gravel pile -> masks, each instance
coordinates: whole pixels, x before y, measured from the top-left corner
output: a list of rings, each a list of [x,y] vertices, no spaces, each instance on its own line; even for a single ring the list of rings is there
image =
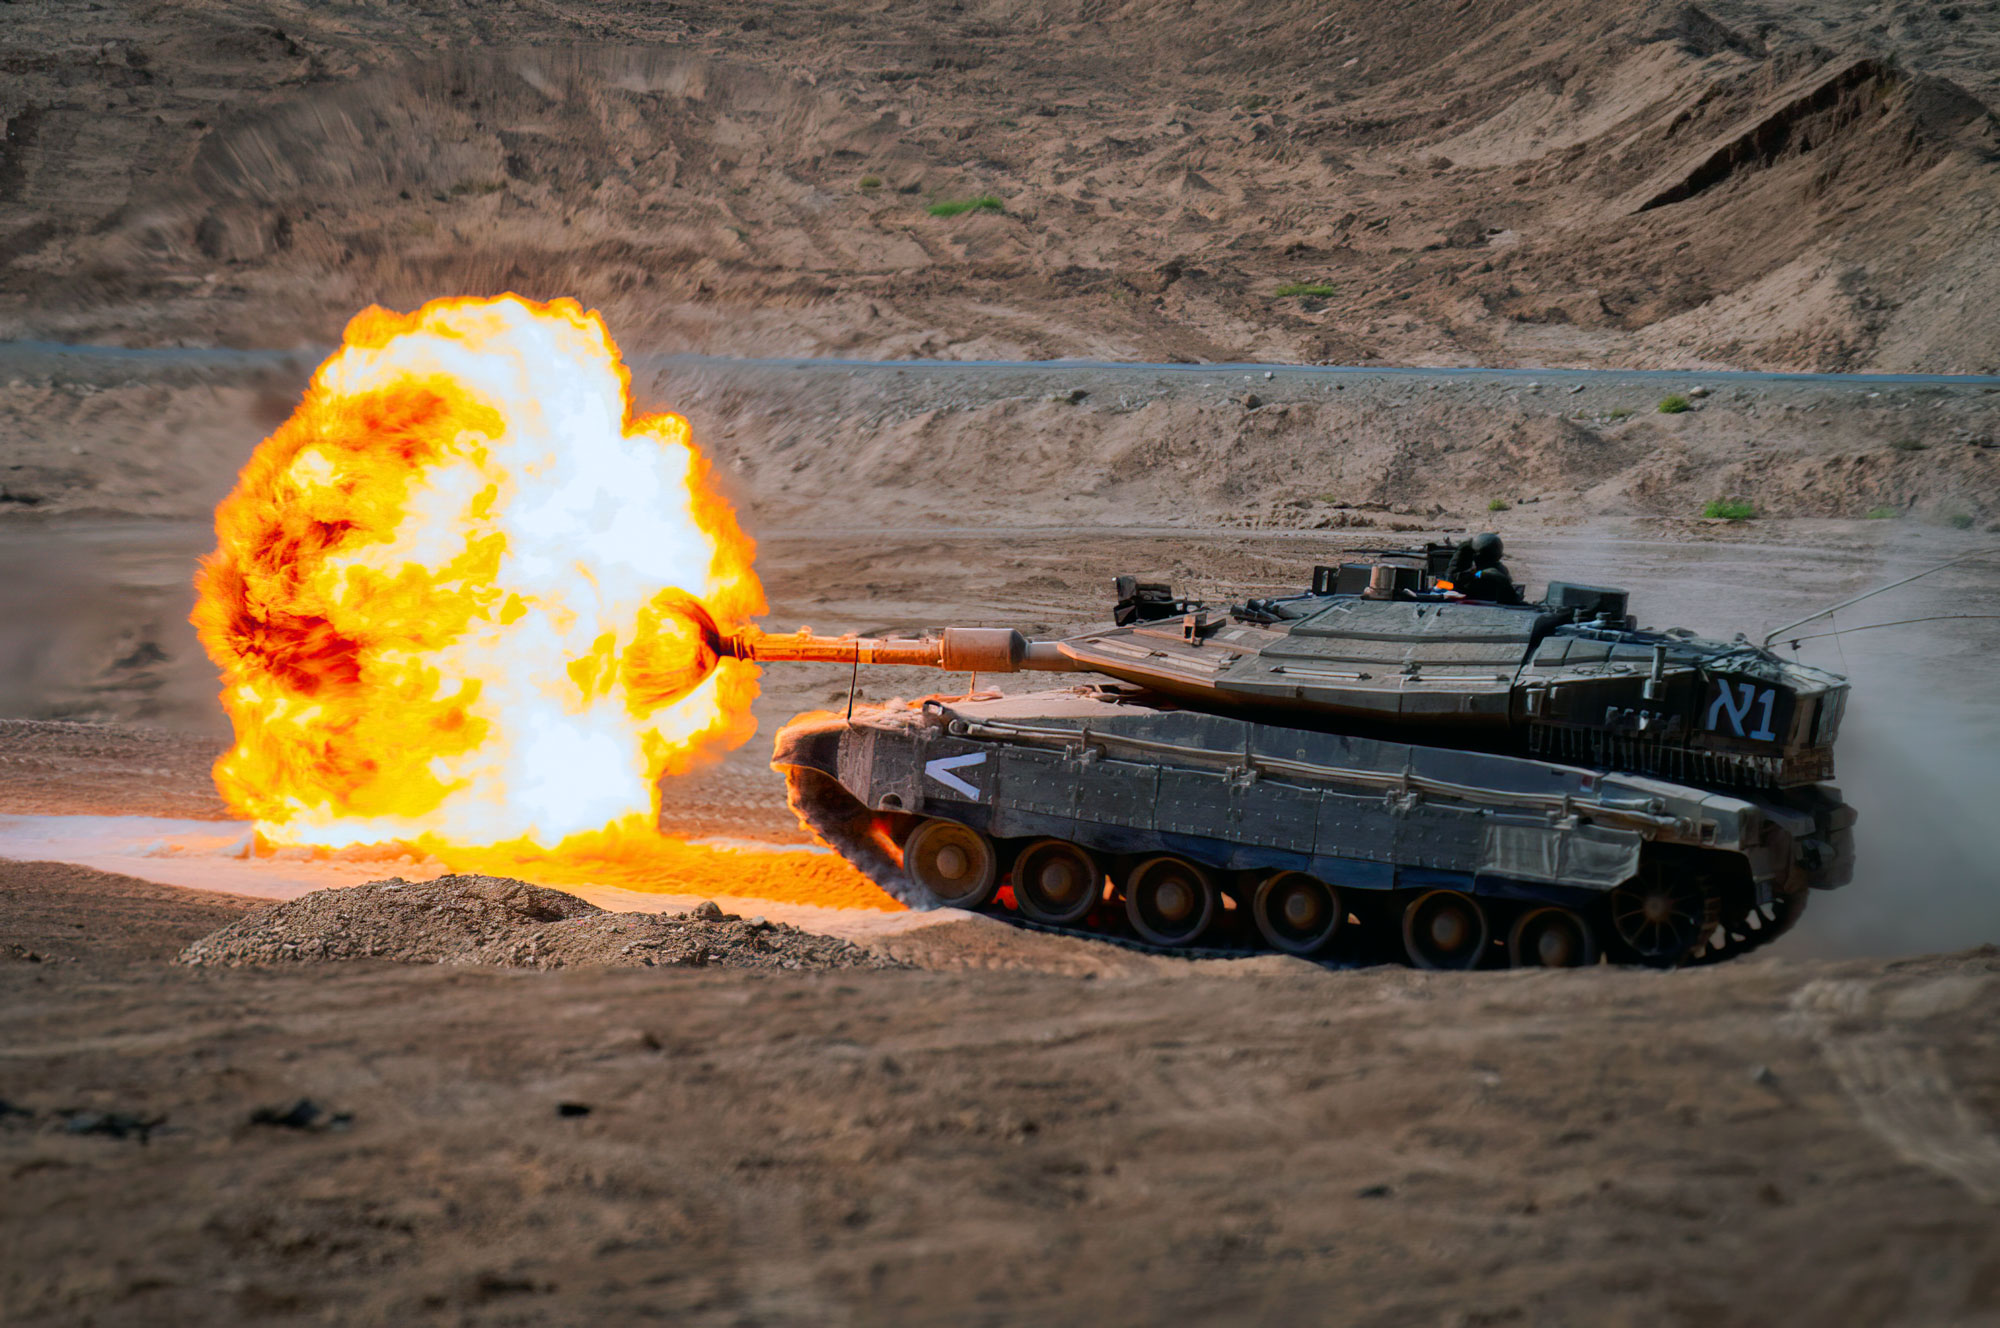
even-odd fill
[[[908,965],[845,941],[785,925],[723,913],[716,904],[704,903],[688,914],[603,913],[535,928],[485,944],[460,962],[531,968],[578,966],[654,966],[821,970],[856,968],[902,968]]]
[[[232,967],[361,959],[547,969],[574,966],[673,966],[813,970],[904,967],[900,963],[847,942],[756,918],[745,920],[707,901],[686,914],[614,914],[569,894],[505,878],[459,874],[417,884],[395,879],[353,887],[323,890],[250,914],[185,947],[178,961],[188,965]]]

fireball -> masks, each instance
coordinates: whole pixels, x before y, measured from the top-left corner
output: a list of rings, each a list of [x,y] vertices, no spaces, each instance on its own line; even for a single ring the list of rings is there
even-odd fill
[[[216,517],[218,548],[201,566],[194,623],[219,670],[236,741],[214,768],[219,791],[271,843],[329,847],[400,841],[485,868],[533,862],[544,876],[576,881],[580,865],[631,881],[635,857],[689,871],[690,849],[657,836],[658,781],[748,737],[756,666],[717,655],[717,634],[742,629],[766,604],[752,565],[753,545],[717,494],[682,417],[633,413],[627,373],[601,319],[567,299],[543,305],[513,297],[439,300],[407,315],[372,308],[355,317],[288,422],[259,445]]]

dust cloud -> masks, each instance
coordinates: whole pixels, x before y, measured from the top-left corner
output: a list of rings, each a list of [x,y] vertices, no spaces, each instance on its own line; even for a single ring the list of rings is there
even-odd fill
[[[2000,788],[2000,703],[1971,701],[1925,683],[1899,660],[1905,653],[1964,671],[1963,692],[1994,676],[1991,661],[1963,658],[1965,642],[1942,633],[1913,636],[1902,648],[1870,653],[1864,639],[1899,631],[1925,633],[1922,626],[1856,635],[1814,657],[1810,642],[1801,657],[1838,668],[1843,654],[1854,690],[1838,746],[1838,786],[1858,812],[1856,877],[1849,887],[1817,898],[1783,950],[1794,957],[1887,956],[1948,951],[2000,940],[2000,830],[1993,797]],[[1885,611],[1865,621],[1884,621],[1905,615]]]
[[[1815,893],[1806,916],[1775,952],[1792,957],[1894,956],[1955,950],[2000,939],[2000,823],[1992,803],[2000,784],[2000,698],[1993,693],[1993,621],[1970,619],[1883,629],[1801,642],[1796,659],[1847,675],[1853,688],[1837,747],[1837,786],[1857,811],[1857,867],[1854,882],[1834,893]],[[1773,627],[1967,551],[1919,533],[1889,532],[1879,547],[1826,548],[1800,544],[1703,543],[1634,539],[1602,526],[1571,535],[1518,540],[1517,571],[1627,587],[1643,625],[1682,626],[1725,640],[1743,630],[1754,640]],[[2000,558],[1945,570],[1798,630],[1804,635],[1933,614],[2000,614]]]

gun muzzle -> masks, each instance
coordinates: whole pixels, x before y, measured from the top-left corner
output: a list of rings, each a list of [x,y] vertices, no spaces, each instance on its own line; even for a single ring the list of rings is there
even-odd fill
[[[816,636],[808,631],[785,634],[750,631],[723,638],[719,651],[723,655],[754,662],[816,662],[930,667],[956,672],[996,673],[1026,671],[1075,671],[1076,667],[1053,641],[1030,642],[1018,631],[1002,628],[953,628],[946,628],[939,637],[908,639]]]

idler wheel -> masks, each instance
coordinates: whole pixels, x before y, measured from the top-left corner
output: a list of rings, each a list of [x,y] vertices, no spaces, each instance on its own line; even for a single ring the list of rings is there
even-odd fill
[[[1613,928],[1624,949],[1638,962],[1657,967],[1672,967],[1696,955],[1704,940],[1718,927],[1718,900],[1687,874],[1662,872],[1656,864],[1653,869],[1609,892],[1608,903]]]
[[[1104,872],[1090,851],[1068,842],[1053,838],[1034,841],[1021,851],[1015,861],[1012,874],[1013,895],[1020,912],[1031,920],[1051,925],[1070,926],[1080,923],[1103,896]]]
[[[1508,946],[1509,960],[1514,967],[1546,967],[1553,968],[1594,965],[1598,959],[1598,946],[1591,928],[1584,918],[1570,909],[1550,906],[1531,909],[1520,916],[1509,931]]]
[[[1404,912],[1402,929],[1406,953],[1414,967],[1433,970],[1468,970],[1477,966],[1485,954],[1490,936],[1485,912],[1475,897],[1453,890],[1438,889],[1427,892],[1411,902]]]
[[[1158,856],[1141,861],[1131,870],[1125,885],[1126,911],[1134,930],[1147,942],[1164,947],[1182,947],[1195,942],[1209,926],[1217,912],[1219,892],[1208,870],[1192,862],[1173,856]]]
[[[1287,953],[1304,956],[1318,952],[1333,938],[1347,915],[1337,887],[1300,872],[1286,871],[1273,874],[1257,887],[1251,908],[1259,931],[1271,946]]]
[[[956,822],[942,819],[929,819],[918,826],[904,843],[904,868],[909,877],[929,891],[942,905],[968,909],[978,909],[992,900],[998,885],[998,855],[991,840],[980,831]]]

